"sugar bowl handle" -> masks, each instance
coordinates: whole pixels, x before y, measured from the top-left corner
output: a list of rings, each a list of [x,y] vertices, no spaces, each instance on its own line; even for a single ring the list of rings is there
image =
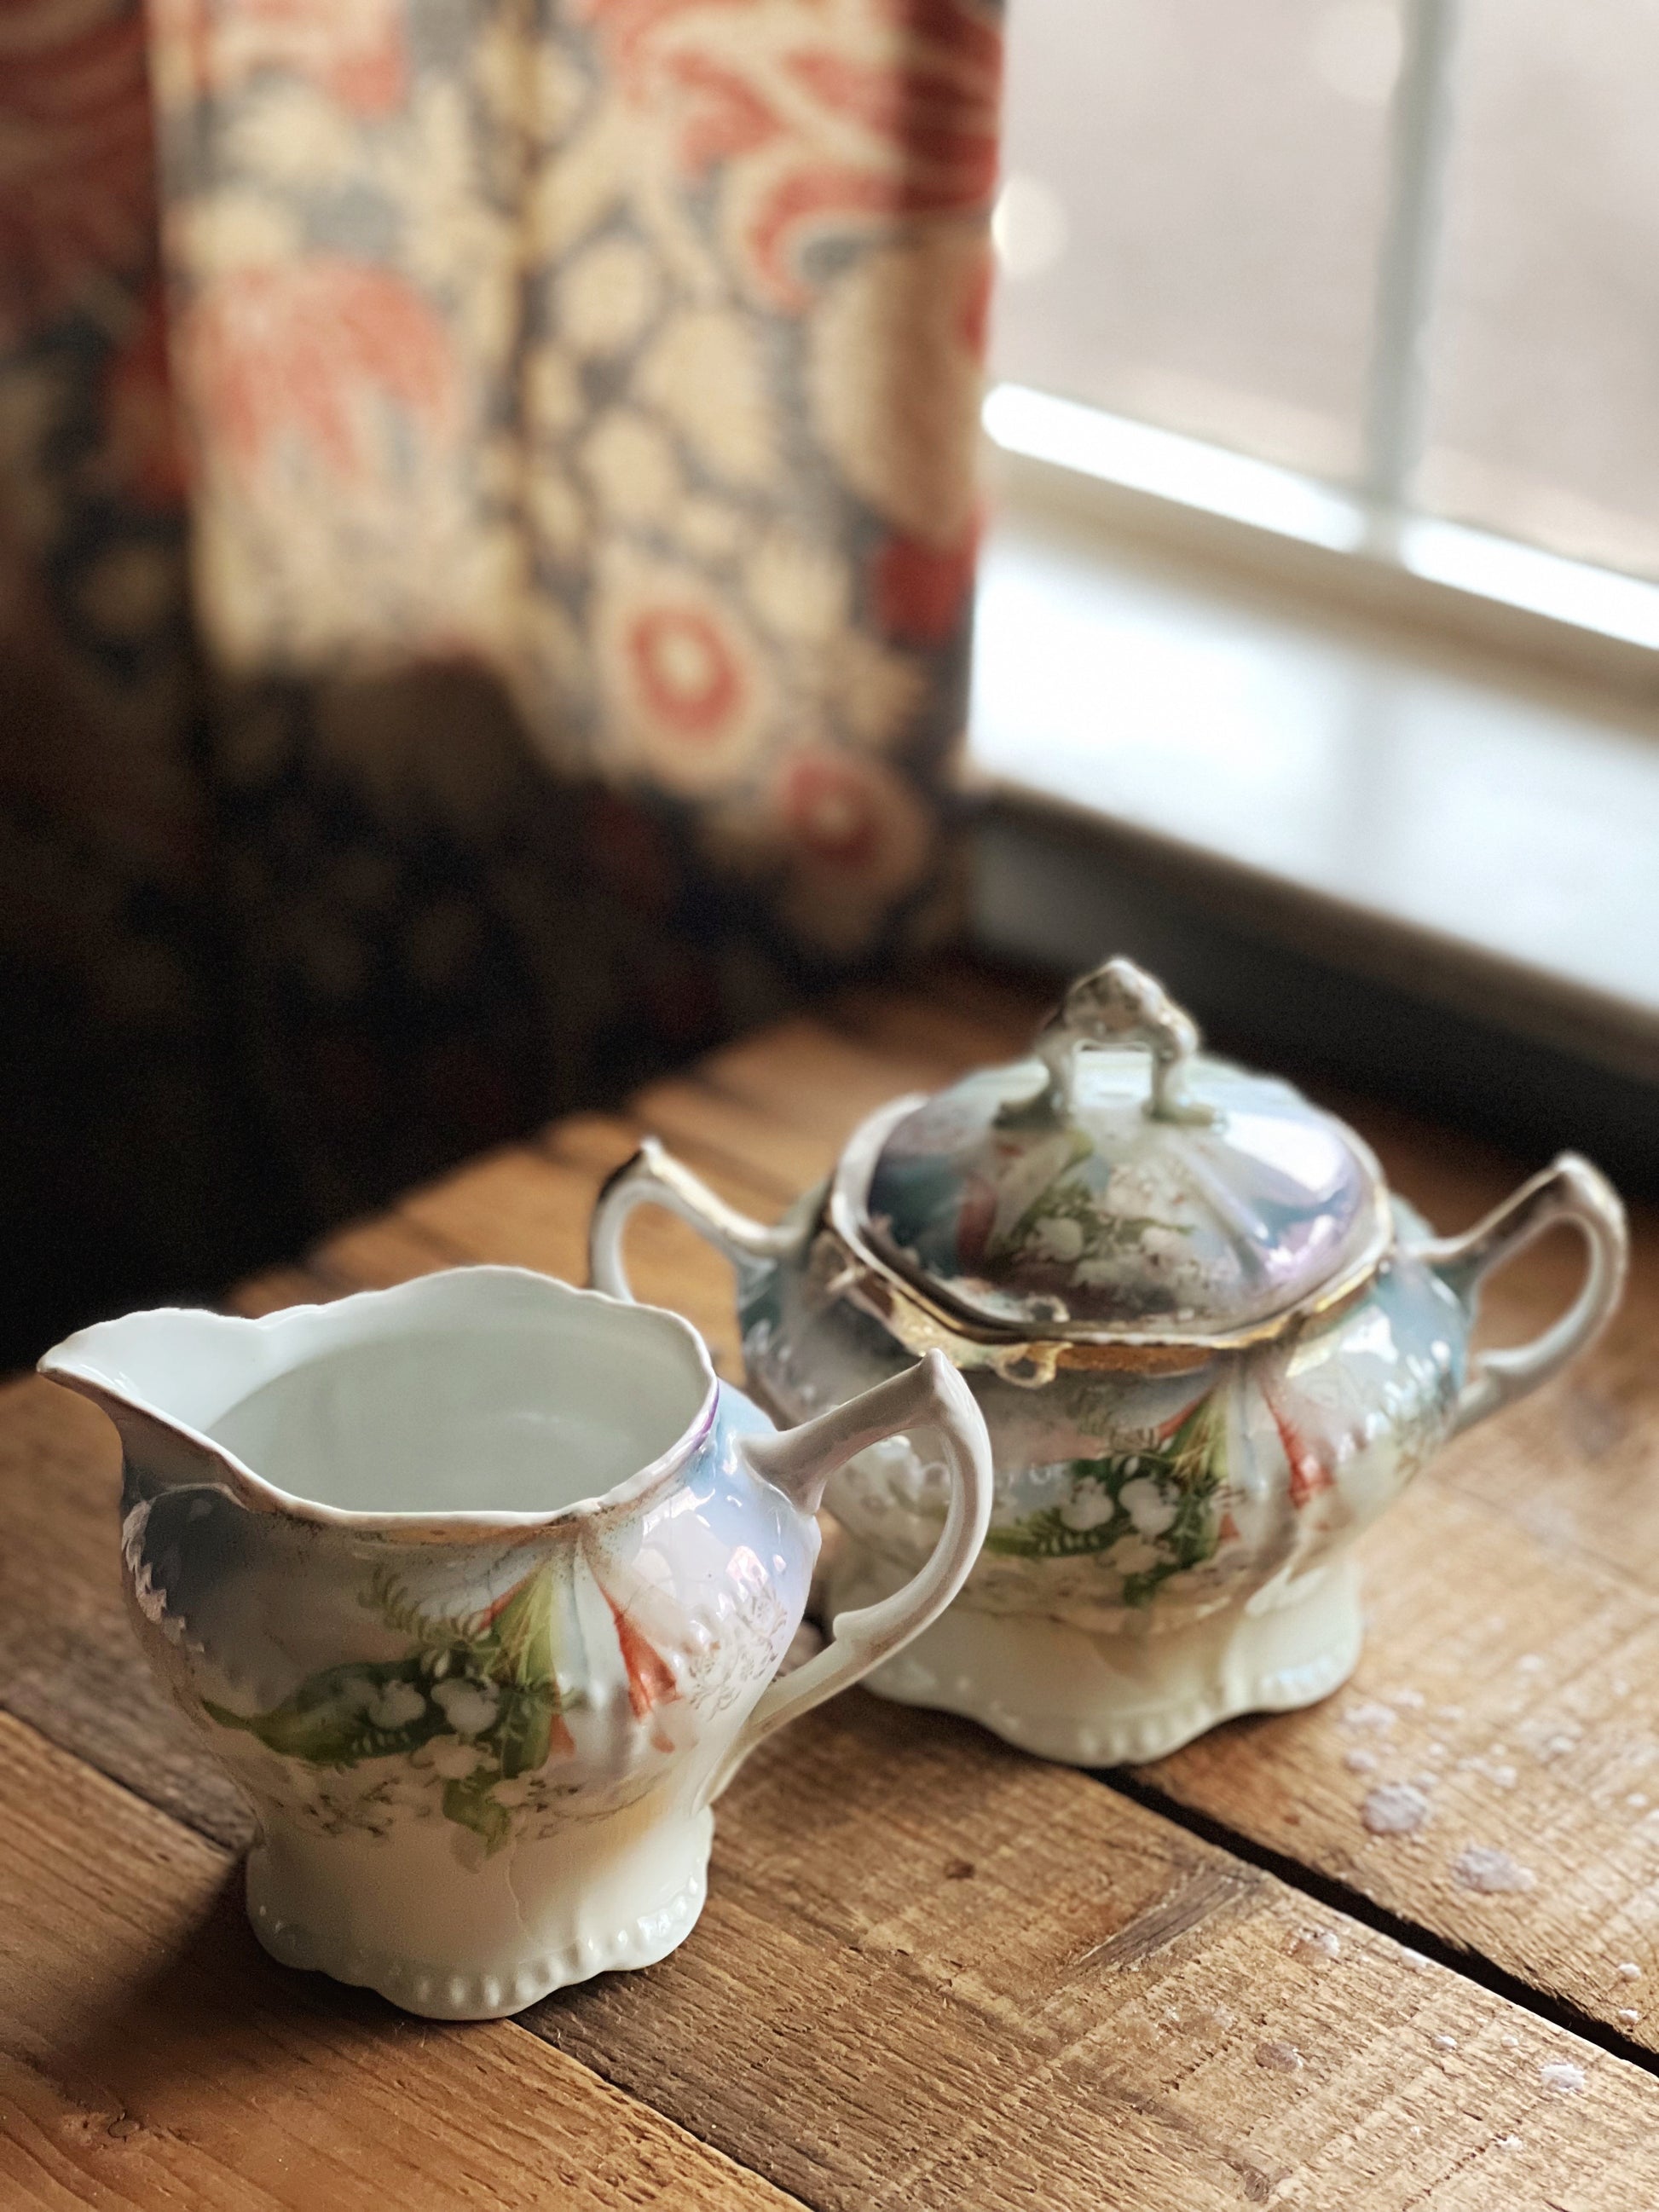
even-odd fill
[[[857,1454],[888,1437],[925,1427],[938,1436],[950,1484],[949,1504],[942,1530],[926,1563],[899,1590],[878,1602],[836,1615],[826,1646],[804,1664],[766,1687],[714,1779],[708,1795],[716,1796],[752,1749],[777,1729],[856,1681],[930,1626],[957,1595],[980,1553],[993,1507],[994,1480],[990,1444],[983,1416],[963,1377],[937,1350],[917,1364],[842,1405],[784,1432],[742,1437],[738,1446],[755,1472],[785,1492],[805,1515],[816,1513],[830,1476]]]
[[[726,1203],[653,1138],[647,1137],[635,1154],[608,1178],[597,1200],[589,1231],[589,1278],[594,1288],[631,1303],[635,1300],[623,1258],[623,1239],[628,1218],[641,1204],[657,1205],[686,1222],[734,1264],[782,1258],[800,1243],[800,1225],[788,1219],[772,1227],[758,1223]]]
[[[1528,1345],[1474,1353],[1455,1412],[1453,1432],[1457,1434],[1546,1382],[1595,1337],[1618,1306],[1628,1264],[1628,1234],[1624,1206],[1609,1182],[1589,1163],[1577,1154],[1564,1153],[1463,1236],[1420,1243],[1413,1251],[1465,1301],[1484,1277],[1563,1221],[1577,1230],[1587,1245],[1588,1262],[1583,1283],[1571,1306]]]

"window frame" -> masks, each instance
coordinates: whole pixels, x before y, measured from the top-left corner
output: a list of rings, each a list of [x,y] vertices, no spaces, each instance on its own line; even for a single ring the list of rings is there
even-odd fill
[[[994,383],[985,398],[986,477],[994,498],[1017,511],[1060,510],[1091,519],[1115,538],[1146,539],[1311,603],[1325,602],[1431,638],[1450,639],[1644,698],[1659,696],[1659,584],[1413,508],[1407,495],[1422,453],[1426,416],[1425,342],[1433,302],[1446,173],[1453,135],[1453,82],[1462,0],[1399,0],[1402,52],[1390,105],[1388,198],[1379,255],[1361,471],[1351,485],[1311,477],[1220,446],[1015,383]]]

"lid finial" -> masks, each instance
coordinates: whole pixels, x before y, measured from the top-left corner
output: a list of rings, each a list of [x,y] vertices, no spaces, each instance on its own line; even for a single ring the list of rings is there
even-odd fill
[[[1392,1216],[1379,1168],[1359,1139],[1284,1081],[1200,1054],[1196,1024],[1137,963],[1115,957],[1072,985],[1036,1036],[1033,1053],[1006,1066],[974,1070],[931,1098],[902,1100],[866,1125],[844,1155],[829,1199],[829,1218],[843,1246],[927,1309],[927,1327],[988,1331],[1015,1351],[1006,1377],[1024,1380],[1019,1346],[1077,1342],[1112,1346],[1112,1361],[1133,1346],[1220,1346],[1260,1341],[1316,1299],[1341,1296],[1375,1267],[1393,1238]]]
[[[1072,984],[1038,1034],[1035,1046],[1054,1076],[1068,1115],[1073,1108],[1073,1071],[1078,1046],[1127,1042],[1146,1044],[1152,1059],[1152,1084],[1144,1110],[1152,1120],[1203,1125],[1215,1121],[1214,1108],[1186,1097],[1188,1068],[1200,1043],[1200,1031],[1189,1016],[1169,997],[1157,980],[1133,961],[1120,955]]]

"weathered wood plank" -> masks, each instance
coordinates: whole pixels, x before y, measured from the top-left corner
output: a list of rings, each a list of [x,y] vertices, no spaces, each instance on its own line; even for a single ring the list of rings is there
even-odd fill
[[[119,1450],[113,1430],[97,1408],[59,1387],[32,1376],[0,1387],[0,1706],[166,1811],[228,1846],[246,1843],[252,1828],[244,1801],[204,1756],[198,1737],[155,1685],[128,1625],[121,1591],[118,1558]]]
[[[769,2172],[822,2203],[1065,2202],[1069,2175],[1090,2173],[1097,2202],[1121,2166],[1148,2204],[1230,2203],[1254,2191],[1327,2205],[1650,2203],[1656,2193],[1620,2142],[1578,2142],[1594,2196],[1564,2171],[1537,2176],[1419,2106],[1422,2067],[1493,2135],[1574,2138],[1603,2079],[1644,2083],[1607,2056],[1579,2057],[1589,2086],[1520,2107],[1556,2032],[1444,1977],[1495,2027],[1435,2024],[1458,2048],[1418,2057],[1412,1990],[1440,1987],[1436,1974],[1413,1975],[1401,1999],[1356,1977],[1328,1984],[1341,2017],[1376,2022],[1394,2071],[1374,2080],[1344,2046],[1330,2103],[1311,2057],[1283,2084],[1218,2027],[1216,2048],[1194,2045],[1198,1980],[1219,1968],[1257,2007],[1209,1998],[1251,2024],[1261,2049],[1328,2033],[1322,1996],[1304,2025],[1292,1985],[1340,1962],[1230,1932],[1310,1909],[1220,1854],[1225,1899],[1208,1899],[1200,1846],[1091,1782],[1023,1761],[954,1723],[852,1701],[813,1728],[856,1742],[824,1781],[815,1736],[794,1731],[740,1783],[723,1818],[710,1922],[744,1939],[690,1948],[651,1977],[652,2007],[629,2005],[631,1983],[555,2002],[541,2024],[599,2063],[698,2129],[711,2114],[764,2141]],[[1237,1724],[1146,1774],[1169,1798],[1332,1877],[1657,2049],[1644,1998],[1656,1972],[1646,1796],[1659,1808],[1659,1715],[1651,1692],[1659,1557],[1659,1392],[1644,1359],[1659,1320],[1659,1227],[1644,1218],[1632,1302],[1607,1343],[1571,1378],[1458,1445],[1370,1540],[1371,1642],[1357,1687],[1314,1713]],[[903,998],[879,997],[718,1055],[710,1070],[645,1093],[633,1117],[589,1117],[410,1197],[386,1246],[323,1261],[336,1289],[396,1272],[398,1250],[518,1261],[580,1279],[586,1208],[598,1182],[662,1104],[662,1133],[738,1203],[769,1213],[830,1161],[846,1127],[882,1099],[1020,1044],[1025,1022]],[[1050,1960],[1035,1995],[1004,1956],[1060,1876],[1038,1844],[1052,1822],[1099,1883],[1072,1966],[1137,1976],[1148,1925],[1176,2021],[1090,1988],[1077,2046],[1052,2043],[1049,1998],[1073,1987]],[[92,1498],[71,1504],[64,1547],[58,1507],[82,1447],[58,1437],[51,1519],[0,1568],[0,1658],[51,1640],[52,1618],[92,1565]],[[154,1787],[155,1718],[142,1698],[101,1730],[100,1698],[142,1680],[114,1594],[112,1540],[106,1591],[76,1616],[72,1731],[112,1769],[111,1732],[136,1788]],[[1517,1179],[1510,1163],[1399,1116],[1344,1101],[1401,1187],[1447,1228],[1469,1219]],[[676,1224],[643,1218],[630,1245],[642,1294],[678,1304],[730,1348],[729,1286],[722,1266]],[[919,1854],[940,1867],[1030,1860],[1041,1878],[983,1910],[976,1950],[952,1917],[979,1877],[935,1875],[950,1940],[919,1944],[897,1899]],[[1543,1247],[1492,1285],[1493,1331],[1522,1334],[1562,1297],[1572,1257]],[[1373,1836],[1362,1814],[1367,1791],[1391,1781],[1419,1790],[1427,1808],[1419,1838]],[[867,2104],[884,2073],[933,2091],[913,2142]],[[1506,1853],[1533,1886],[1485,1893],[1457,1881],[1453,1864],[1469,1848]],[[986,2061],[929,2023],[940,2008],[971,1999]],[[1345,1960],[1401,1956],[1382,1939],[1326,1917]],[[183,1816],[210,1823],[202,1808],[186,1734],[172,1787]],[[1052,1810],[1056,1784],[1121,1824],[1078,1842],[1079,1809]],[[1149,1850],[1164,1874],[1156,1898],[1122,1887]],[[879,1776],[878,1806],[842,1818],[865,1768]],[[1212,2086],[1235,2064],[1257,2100],[1232,2105]],[[36,1704],[59,1706],[54,1660],[31,1676]],[[965,1810],[929,1759],[937,1744],[972,1800]],[[891,1867],[895,1890],[878,1914],[861,1888]],[[747,1794],[765,1785],[775,1798],[756,1832]],[[1203,2134],[1214,2099],[1239,2136]],[[1144,2073],[1116,2063],[1125,2046],[1154,2053]],[[1316,2140],[1296,2132],[1314,2106],[1329,2124]],[[988,1839],[972,1823],[995,1804],[1003,1824]],[[0,1488],[11,1408],[0,1395]],[[886,2023],[895,1976],[910,2008]],[[31,1383],[85,1423],[90,1412]],[[1194,1934],[1159,1936],[1197,1913]]]
[[[999,986],[988,994],[966,989],[960,970],[941,975],[933,988],[869,987],[842,992],[822,1011],[824,1020],[880,1054],[900,1054],[919,1072],[924,1064],[935,1071],[922,1079],[928,1085],[949,1080],[969,1068],[1015,1058],[1028,1049],[1035,1030],[1059,995],[1054,988]]]
[[[1648,2075],[1309,1900],[1073,1772],[1033,1763],[959,1723],[887,1708],[854,1693],[788,1731],[756,1758],[721,1805],[710,1901],[696,1936],[640,1990],[619,1979],[566,1993],[526,2016],[541,2033],[824,2212],[903,2208],[1099,2207],[1157,2212],[1271,2202],[1389,2212],[1392,2207],[1644,2206],[1659,2191],[1659,2088]]]
[[[588,1180],[532,1148],[513,1146],[484,1156],[405,1195],[395,1208],[396,1217],[465,1258],[533,1267],[576,1283],[583,1280],[586,1261],[586,1219],[583,1209],[591,1187]]]
[[[338,1292],[302,1267],[284,1265],[271,1268],[236,1285],[222,1301],[227,1310],[247,1318],[257,1319],[294,1304],[319,1301]]]
[[[1443,1480],[1525,1526],[1550,1554],[1589,1559],[1659,1595],[1659,1210],[1647,1205],[1632,1209],[1633,1263],[1624,1304],[1603,1339],[1579,1364],[1505,1417],[1475,1429],[1447,1454],[1437,1470]],[[1576,1281],[1577,1247],[1559,1237],[1492,1281],[1492,1333],[1497,1340],[1529,1336],[1564,1306]]]
[[[1651,2084],[1636,2071],[1307,1901],[1078,1774],[1031,1762],[958,1723],[855,1699],[779,1740],[722,1807],[710,1914],[684,1951],[665,1967],[559,1998],[537,2015],[538,2031],[682,2124],[819,2206],[1066,2203],[1178,2208],[1297,2196],[1321,2207],[1421,2205],[1628,2204],[1659,2191]],[[0,1401],[0,1436],[27,1426],[37,1467],[103,1467],[103,1514],[64,1516],[62,1485],[26,1486],[23,1515],[62,1544],[59,1573],[82,1586],[82,1632],[134,1686],[145,1680],[113,1588],[113,1461],[81,1401],[29,1382]],[[89,1753],[142,1791],[154,1790],[156,1743],[179,1727],[175,1809],[201,1824],[214,1784],[206,1753],[167,1710],[131,1697],[85,1719]],[[26,1571],[7,1614],[27,1638],[65,1594]],[[84,2105],[157,2124],[119,2081]],[[291,1983],[247,1950],[249,1978],[226,2002],[251,2009],[261,1975]],[[1587,2087],[1547,2092],[1541,2066],[1579,2066]],[[98,1877],[122,1912],[127,1849]],[[1576,2165],[1596,2178],[1582,2198],[1560,2193]],[[197,2004],[188,1982],[166,2001]]]
[[[414,1223],[393,1212],[350,1223],[323,1240],[307,1255],[307,1269],[322,1279],[347,1289],[381,1288],[455,1265],[464,1257]]]
[[[165,1818],[10,1718],[0,1717],[0,2197],[9,2206],[174,2208],[346,2212],[479,2205],[659,2208],[659,2212],[785,2212],[778,2193],[566,2057],[509,2023],[451,2029],[408,2018],[368,1996],[277,1967],[259,1954],[241,1913],[240,1873],[228,1853]]]
[[[750,1176],[770,1197],[772,1211],[781,1210],[820,1178],[833,1162],[836,1147],[832,1141],[793,1129],[716,1090],[696,1072],[652,1084],[635,1095],[632,1103],[633,1118],[695,1165],[719,1160]]]
[[[1190,1808],[1339,1881],[1649,2047],[1659,2051],[1659,1605],[1647,1590],[1584,1559],[1553,1553],[1530,1532],[1477,1498],[1425,1480],[1365,1542],[1368,1646],[1350,1688],[1309,1712],[1238,1722],[1139,1772],[1175,1803]]]
[[[605,1179],[635,1152],[648,1126],[637,1115],[586,1114],[549,1126],[540,1142],[554,1160],[576,1170],[585,1180],[584,1207],[589,1206]],[[742,1158],[705,1139],[674,1145],[674,1152],[731,1202],[763,1219],[772,1220],[781,1209],[782,1197],[773,1179],[755,1174]]]
[[[801,1016],[770,1027],[707,1055],[699,1068],[705,1083],[765,1116],[838,1145],[856,1121],[902,1091],[933,1087],[939,1081],[940,1063],[937,1054],[902,1050],[897,1045],[869,1046],[813,1017]]]

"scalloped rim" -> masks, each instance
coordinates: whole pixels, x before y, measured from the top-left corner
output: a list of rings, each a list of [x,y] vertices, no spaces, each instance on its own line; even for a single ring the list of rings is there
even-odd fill
[[[1195,1661],[1180,1648],[1186,1640],[1178,1630],[1158,1639],[1168,1658],[1169,1695],[1116,1714],[1103,1703],[1090,1715],[1061,1712],[1022,1696],[1017,1659],[992,1674],[929,1663],[931,1631],[865,1679],[865,1688],[893,1702],[951,1712],[976,1722],[1019,1750],[1060,1763],[1092,1769],[1162,1759],[1224,1721],[1251,1712],[1296,1710],[1318,1702],[1341,1686],[1355,1670],[1364,1645],[1364,1628],[1352,1563],[1339,1558],[1332,1583],[1295,1605],[1240,1620],[1224,1664]],[[1048,1628],[1070,1637],[1084,1633],[1036,1615],[974,1615],[978,1623],[1016,1624],[1024,1635],[1041,1637]],[[1274,1655],[1279,1630],[1302,1644],[1310,1612],[1323,1631],[1314,1650],[1291,1658]],[[1258,1644],[1257,1664],[1239,1664],[1236,1653],[1241,1642]],[[1125,1638],[1137,1644],[1144,1658],[1146,1638]]]
[[[443,1268],[380,1289],[358,1291],[328,1304],[289,1306],[255,1318],[195,1308],[167,1307],[140,1310],[76,1331],[40,1357],[36,1371],[98,1403],[113,1419],[117,1407],[157,1424],[216,1463],[219,1486],[248,1509],[329,1528],[410,1542],[471,1543],[485,1534],[512,1539],[629,1515],[674,1483],[714,1429],[721,1389],[705,1341],[690,1321],[665,1309],[577,1286],[532,1268],[490,1262]],[[681,1431],[652,1461],[604,1492],[542,1513],[462,1508],[442,1512],[358,1511],[313,1500],[270,1482],[215,1439],[211,1431],[255,1389],[319,1358],[378,1337],[396,1338],[396,1322],[430,1307],[451,1322],[454,1341],[462,1342],[483,1318],[465,1310],[497,1291],[506,1297],[544,1301],[554,1310],[570,1303],[611,1310],[630,1330],[645,1320],[654,1332],[675,1338],[702,1384],[699,1404]],[[129,1371],[132,1340],[155,1337],[175,1322],[213,1338],[266,1349],[291,1338],[303,1349],[289,1366],[250,1367],[244,1388],[204,1425],[177,1417],[135,1387]]]
[[[440,1966],[386,1951],[335,1946],[295,1919],[279,1917],[261,1898],[264,1854],[257,1844],[248,1857],[246,1879],[248,1917],[258,1942],[281,1965],[321,1972],[348,1984],[370,1988],[401,2008],[423,2017],[457,2021],[507,2018],[558,1990],[606,1972],[648,1966],[668,1956],[687,1937],[701,1914],[707,1893],[708,1853],[705,1848],[690,1878],[666,1905],[602,1936],[586,1936],[565,1946],[526,1957],[508,1973],[447,1972]]]

